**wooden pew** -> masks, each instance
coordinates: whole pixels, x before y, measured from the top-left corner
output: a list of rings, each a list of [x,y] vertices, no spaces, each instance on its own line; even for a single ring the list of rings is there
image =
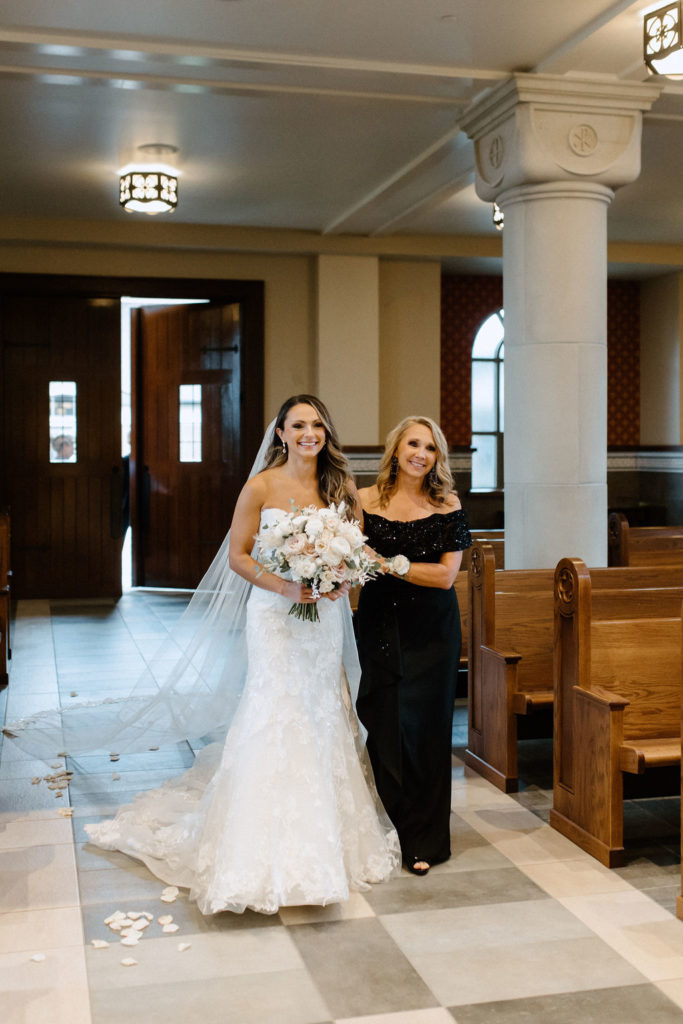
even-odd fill
[[[471,530],[472,540],[473,544],[489,544],[493,550],[495,558],[496,568],[501,569],[505,568],[504,553],[504,530],[501,529],[497,530],[494,529],[490,530]],[[464,573],[468,572],[471,556],[472,547],[463,551],[463,558],[460,571]]]
[[[630,527],[627,518],[621,513],[610,513],[608,521],[608,561],[610,566],[636,566],[677,565],[683,568],[683,527]]]
[[[8,511],[0,511],[0,688],[4,688],[8,683],[8,662],[11,657],[10,626],[10,580],[11,576],[10,561],[10,516]]]
[[[468,579],[469,610],[468,645],[469,657],[468,742],[464,762],[505,792],[516,791],[518,784],[517,757],[517,716],[552,706],[553,592],[553,570],[496,570],[495,554],[488,544],[475,544],[472,549]]]
[[[518,740],[519,718],[552,708],[554,703],[553,656],[555,637],[554,608],[554,570],[496,570],[492,553],[486,545],[473,545],[468,582],[469,600],[469,695],[468,740],[465,762],[506,793],[518,789]],[[628,609],[626,592],[637,591],[639,615],[650,616],[662,607],[662,600],[668,599],[669,614],[677,614],[683,595],[683,576],[675,567],[647,568],[602,568],[592,570],[593,590],[611,594],[608,613],[615,618]],[[668,598],[659,593],[663,587],[667,590]]]
[[[670,566],[658,570],[660,588],[632,588],[633,569],[620,569],[626,575],[622,586],[597,591],[592,578],[602,570],[589,570],[579,559],[562,559],[555,572],[555,654],[554,763],[553,807],[550,813],[550,824],[610,868],[623,863],[623,774],[642,774],[648,769],[681,764],[681,608],[683,597],[680,571]]]

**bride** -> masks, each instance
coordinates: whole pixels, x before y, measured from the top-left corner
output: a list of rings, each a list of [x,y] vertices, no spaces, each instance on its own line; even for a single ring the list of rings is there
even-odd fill
[[[247,481],[237,501],[229,539],[229,566],[220,567],[228,579],[234,572],[249,584],[245,629],[247,666],[244,688],[223,745],[214,743],[202,750],[189,771],[158,789],[140,794],[111,820],[85,827],[92,842],[106,849],[118,849],[142,861],[163,881],[187,888],[204,914],[250,909],[273,914],[283,905],[323,905],[347,899],[350,891],[387,879],[401,864],[398,838],[379,802],[349,696],[359,676],[345,588],[317,598],[309,588],[262,569],[251,555],[256,534],[296,506],[340,504],[359,509],[357,494],[327,410],[315,396],[299,395],[285,401],[266,440],[265,467]],[[288,614],[291,604],[318,602],[319,623],[306,622]]]

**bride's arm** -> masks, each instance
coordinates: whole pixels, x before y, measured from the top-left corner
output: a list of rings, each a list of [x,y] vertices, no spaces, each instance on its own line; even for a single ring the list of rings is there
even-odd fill
[[[259,529],[261,511],[266,502],[267,489],[260,473],[246,482],[237,500],[231,526],[229,556],[229,562],[231,569],[252,584],[263,589],[282,594],[294,603],[312,603],[314,600],[311,589],[272,573],[264,571],[251,554],[254,544],[254,538]]]

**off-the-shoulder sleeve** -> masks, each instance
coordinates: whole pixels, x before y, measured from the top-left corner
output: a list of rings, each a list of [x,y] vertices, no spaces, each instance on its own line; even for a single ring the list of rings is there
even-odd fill
[[[472,540],[470,532],[466,513],[464,509],[458,509],[444,516],[443,551],[457,551],[469,548],[472,544]]]

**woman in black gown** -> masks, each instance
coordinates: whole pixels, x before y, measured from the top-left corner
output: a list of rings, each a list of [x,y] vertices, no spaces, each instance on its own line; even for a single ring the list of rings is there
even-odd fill
[[[381,800],[399,835],[404,863],[414,874],[426,874],[430,866],[450,858],[451,737],[454,701],[461,646],[460,616],[454,584],[464,549],[472,544],[465,514],[453,489],[446,441],[440,428],[428,417],[408,417],[389,434],[376,485],[360,490],[367,543],[383,558],[405,555],[393,571],[366,584],[360,595],[357,616],[358,640],[362,674],[356,712],[369,732],[367,744]]]

